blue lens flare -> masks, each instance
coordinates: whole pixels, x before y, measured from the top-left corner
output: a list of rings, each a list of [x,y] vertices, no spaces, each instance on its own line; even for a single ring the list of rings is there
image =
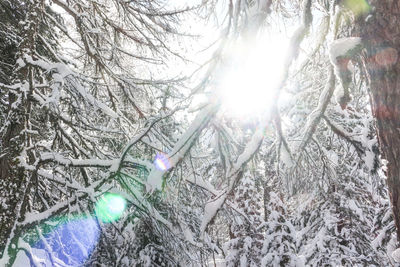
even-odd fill
[[[100,236],[100,228],[95,218],[83,218],[81,219],[75,219],[66,222],[56,227],[52,232],[48,234],[34,245],[32,251],[32,256],[45,265],[42,266],[51,266],[55,264],[58,266],[63,266],[57,263],[63,263],[69,266],[80,266],[88,259],[96,246]]]
[[[120,219],[126,208],[126,200],[118,194],[110,193],[104,193],[96,203],[94,216],[86,217],[76,217],[72,219],[68,219],[63,217],[58,217],[50,219],[41,226],[36,228],[36,232],[40,240],[32,241],[25,245],[23,239],[21,244],[25,247],[31,256],[29,259],[24,251],[16,256],[16,261],[19,266],[31,266],[31,259],[34,265],[43,266],[81,266],[89,259],[99,240],[101,231],[99,223],[110,223]]]

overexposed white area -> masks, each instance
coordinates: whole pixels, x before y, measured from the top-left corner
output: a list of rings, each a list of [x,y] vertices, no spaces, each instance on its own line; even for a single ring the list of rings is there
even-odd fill
[[[267,110],[274,100],[274,95],[282,74],[284,62],[289,41],[286,36],[278,34],[264,33],[254,42],[249,43],[243,42],[233,45],[227,51],[225,58],[225,67],[221,75],[217,90],[222,100],[224,110],[231,115],[236,117],[257,115]]]

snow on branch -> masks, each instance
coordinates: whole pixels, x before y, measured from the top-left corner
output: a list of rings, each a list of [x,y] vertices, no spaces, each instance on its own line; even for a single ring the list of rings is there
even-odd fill
[[[173,148],[166,157],[168,158],[170,166],[169,170],[170,169],[174,168],[183,158],[190,149],[204,128],[214,116],[218,109],[218,103],[214,102],[208,105],[201,110],[191,124],[185,133],[180,137],[179,141],[175,144]],[[153,168],[149,175],[147,180],[146,187],[147,192],[152,192],[155,190],[162,190],[162,178],[167,170],[161,170],[157,168]]]
[[[330,67],[328,72],[328,78],[325,87],[321,93],[318,105],[312,112],[308,117],[307,123],[306,123],[304,132],[303,137],[298,148],[297,147],[298,155],[296,161],[297,163],[301,157],[301,153],[305,148],[315,131],[332,97],[335,87],[335,78],[332,67]]]
[[[200,229],[201,236],[204,236],[204,233],[207,227],[216,215],[219,209],[222,207],[226,200],[227,196],[231,193],[234,188],[234,185],[239,181],[243,174],[243,170],[248,161],[255,155],[259,148],[264,138],[264,129],[266,128],[268,120],[263,120],[263,122],[253,135],[251,140],[246,146],[244,150],[238,157],[232,168],[230,168],[227,174],[228,183],[228,187],[212,199],[207,203],[204,209],[204,216],[201,224]]]
[[[394,260],[398,263],[400,263],[400,248],[397,248],[397,249],[393,251],[391,255]]]
[[[340,86],[337,91],[337,95],[338,101],[342,108],[342,110],[346,108],[349,101],[351,100],[349,91],[349,87],[352,80],[351,72],[348,68],[348,64],[350,60],[361,47],[361,38],[357,37],[350,37],[338,39],[333,41],[330,47],[330,59],[334,67],[335,75],[337,76],[337,80],[340,82]]]
[[[245,165],[257,152],[264,138],[264,133],[271,118],[270,115],[266,115],[266,118],[264,118],[242,153],[238,157],[236,161],[227,173],[228,187],[222,192],[208,202],[205,207],[204,216],[200,228],[200,232],[203,237],[207,227],[216,215],[218,211],[223,205],[225,202],[227,197],[234,188],[234,185],[239,181],[242,176]],[[276,92],[276,98],[279,94],[279,89],[283,87],[287,79],[290,67],[293,61],[297,58],[298,52],[300,48],[300,44],[304,38],[311,24],[312,19],[311,8],[311,0],[305,0],[303,3],[302,23],[292,36],[288,54],[285,60],[284,70],[284,74],[282,77]],[[276,108],[271,107],[271,111]]]
[[[311,0],[304,0],[303,5],[303,9],[302,18],[300,26],[296,29],[291,38],[290,43],[290,50],[286,59],[285,64],[285,69],[290,70],[288,69],[291,64],[293,60],[297,58],[300,48],[300,44],[303,40],[306,34],[307,34],[312,21],[311,4]]]
[[[195,178],[194,175],[192,175],[187,178],[186,177],[186,181],[210,193],[215,197],[220,193],[220,192],[213,187],[210,183],[201,178]],[[246,214],[242,212],[236,204],[228,200],[226,200],[226,204],[239,214],[249,221],[249,220]]]
[[[101,167],[108,168],[114,165],[117,161],[118,160],[112,160],[90,159],[77,159],[67,158],[62,155],[58,153],[52,152],[46,152],[41,155],[40,162],[38,163],[45,162],[56,162],[61,165],[65,166],[76,167]]]
[[[109,116],[113,118],[117,118],[118,116],[112,109],[102,102],[97,99],[81,84],[73,81],[72,77],[78,76],[66,65],[62,63],[51,63],[46,61],[42,59],[34,60],[30,55],[24,54],[23,58],[26,63],[36,66],[44,70],[49,73],[53,73],[52,77],[55,83],[59,84],[63,84],[66,77],[71,77],[70,81],[73,87],[82,98],[87,102],[93,106],[99,108],[104,114]],[[49,104],[47,103],[52,102],[56,105],[60,104],[57,101],[61,94],[56,86],[52,86],[53,91],[51,98],[47,98],[43,104]]]
[[[333,65],[336,66],[338,62],[337,59],[340,57],[347,57],[351,56],[351,52],[353,52],[357,47],[361,46],[362,42],[360,37],[345,37],[347,38],[342,38],[334,40],[330,46],[330,59]]]
[[[324,115],[323,116],[323,117],[327,124],[335,134],[349,142],[349,143],[353,145],[359,155],[365,154],[366,150],[365,146],[364,148],[361,142],[357,140],[354,140],[351,136],[351,134],[347,133],[345,130],[340,128],[340,126],[334,124],[334,122]]]
[[[134,137],[131,140],[126,146],[124,150],[123,151],[118,163],[117,168],[113,171],[117,171],[121,170],[122,166],[122,164],[127,156],[128,156],[128,153],[132,147],[134,147],[138,142],[142,140],[142,138],[148,134],[150,130],[154,127],[155,124],[164,118],[170,116],[174,111],[172,113],[167,115],[168,116],[161,116],[151,121],[147,127],[145,128],[139,133]]]

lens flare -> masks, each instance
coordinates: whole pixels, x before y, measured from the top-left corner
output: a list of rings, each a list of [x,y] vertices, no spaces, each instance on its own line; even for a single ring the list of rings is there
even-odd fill
[[[346,8],[350,9],[356,16],[358,16],[366,14],[371,10],[370,6],[366,0],[345,0],[344,4]]]
[[[20,239],[19,245],[30,249],[33,262],[39,266],[82,266],[90,256],[98,242],[100,235],[100,228],[95,218],[76,218],[71,220],[67,219],[56,220],[59,222],[48,222],[56,225],[50,232],[46,233],[38,229],[42,235],[39,240],[34,243],[31,247]],[[25,253],[18,253],[16,259],[15,266],[30,266],[30,262]]]
[[[118,220],[126,209],[126,200],[122,197],[120,195],[109,193],[103,195],[101,199],[97,202],[95,210],[96,215],[99,220],[105,223],[109,223]]]
[[[167,156],[168,155],[162,154],[164,153],[160,153],[156,155],[154,162],[155,167],[160,170],[163,171],[165,171],[171,168],[171,165]]]
[[[397,63],[398,59],[398,55],[397,50],[391,47],[386,47],[388,48],[383,48],[379,51],[377,52],[375,56],[375,60],[377,63],[379,65],[383,67],[390,67]]]
[[[100,228],[98,220],[104,223],[109,223],[118,220],[126,209],[126,201],[121,195],[110,193],[106,193],[96,202],[95,213],[96,217],[76,217],[72,219],[61,217],[50,219],[42,225],[37,227],[36,230],[26,236],[26,242],[21,237],[17,245],[23,247],[30,252],[32,257],[28,258],[25,252],[22,251],[17,254],[16,259],[17,266],[30,266],[31,260],[35,265],[42,266],[81,266],[88,260],[98,242],[100,235]]]

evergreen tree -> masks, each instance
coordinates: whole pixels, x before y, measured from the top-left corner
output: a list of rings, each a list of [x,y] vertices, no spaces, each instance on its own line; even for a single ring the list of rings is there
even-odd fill
[[[265,236],[261,256],[262,257],[261,264],[263,266],[297,266],[300,261],[297,255],[296,240],[296,231],[288,217],[289,214],[282,200],[278,195],[278,194],[272,191],[273,192],[269,192],[269,200],[265,210],[269,213],[266,216],[266,220],[263,225],[265,232]]]
[[[224,244],[227,266],[260,266],[260,256],[263,238],[260,227],[262,222],[261,205],[261,196],[255,185],[254,179],[249,172],[246,172],[239,185],[235,193],[234,200],[240,210],[247,217],[235,217],[230,226],[230,240]]]
[[[374,205],[368,183],[364,180],[365,174],[360,176],[354,173],[350,176],[346,176],[342,174],[339,182],[331,186],[329,191],[314,194],[301,209],[296,221],[297,226],[301,234],[301,238],[299,242],[299,252],[305,259],[307,265],[314,266],[319,266],[327,264],[335,266],[336,265],[348,266],[359,265],[382,265],[385,261],[373,248],[371,244],[372,240],[371,234]]]

